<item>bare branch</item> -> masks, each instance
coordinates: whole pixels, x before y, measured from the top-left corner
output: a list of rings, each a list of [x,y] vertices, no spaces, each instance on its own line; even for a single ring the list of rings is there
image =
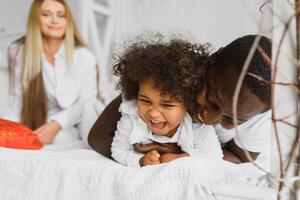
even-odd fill
[[[297,112],[300,112],[300,111],[298,108],[297,110],[290,114],[286,116],[281,118],[277,118],[277,120],[284,120],[289,118],[299,113]]]
[[[238,99],[242,85],[243,81],[252,58],[254,54],[259,43],[260,39],[261,36],[257,36],[254,41],[249,53],[247,57],[242,70],[240,76],[236,85],[236,87],[233,98],[233,118],[235,130],[235,132],[237,136],[238,139],[239,137],[239,135],[237,127],[238,126],[237,113],[237,107]],[[245,154],[248,160],[250,160],[253,164],[257,166],[254,162],[253,158],[251,156],[248,151],[244,151]],[[246,149],[242,143],[241,146],[244,148],[242,149]],[[261,167],[258,166],[260,169]]]
[[[272,0],[268,0],[262,4],[259,9],[260,12],[263,13],[264,13],[262,10],[262,8],[266,6],[268,4],[272,3]]]
[[[291,124],[291,123],[284,120],[279,119],[275,119],[276,122],[280,122],[288,125],[294,128],[298,128],[298,126],[296,125]]]

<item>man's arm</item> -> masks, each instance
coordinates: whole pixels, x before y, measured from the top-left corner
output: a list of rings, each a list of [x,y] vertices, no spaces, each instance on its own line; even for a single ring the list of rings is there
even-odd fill
[[[247,158],[245,153],[244,150],[237,145],[235,144],[234,140],[230,140],[232,141],[227,142],[225,148],[223,148],[224,158],[224,160],[227,160],[236,163],[250,162],[251,161]],[[259,154],[260,153],[254,152],[252,152],[248,151],[253,160],[255,160]]]
[[[169,153],[177,154],[181,154],[184,153],[181,149],[181,147],[176,144],[178,143],[164,143],[152,142],[154,143],[142,144],[137,144],[139,143],[134,144],[134,147],[135,151],[142,153],[146,153],[151,151],[154,150],[162,154]]]
[[[104,110],[98,118],[89,133],[88,138],[88,142],[92,149],[105,156],[111,158],[111,145],[113,140],[114,134],[117,128],[117,124],[121,117],[121,113],[118,111],[120,105],[122,101],[121,95],[120,95],[114,99]]]

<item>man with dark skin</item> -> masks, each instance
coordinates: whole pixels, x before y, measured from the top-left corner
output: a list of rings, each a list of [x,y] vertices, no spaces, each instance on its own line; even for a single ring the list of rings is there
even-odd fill
[[[207,74],[207,84],[204,90],[200,91],[196,100],[199,103],[198,112],[203,122],[207,124],[215,124],[219,123],[224,129],[234,129],[233,114],[233,97],[239,76],[249,51],[255,38],[254,34],[253,36],[247,36],[234,41],[213,55],[211,66]],[[270,103],[271,87],[269,83],[271,78],[271,67],[268,59],[271,59],[271,41],[265,37],[262,37],[259,44],[258,49],[252,58],[240,92],[237,107],[237,115],[238,127],[243,124],[247,123],[257,116],[263,114],[268,115],[270,108]],[[249,161],[242,148],[237,145],[233,139],[225,143],[227,144],[223,149],[224,159],[237,163]],[[248,150],[251,156],[254,160],[259,154],[259,152],[252,152]],[[268,123],[267,127],[270,127],[269,132],[271,131],[271,119],[265,123]],[[268,142],[271,140],[270,135],[266,133]],[[263,79],[265,82],[258,80],[258,77]],[[254,74],[255,76],[250,76]]]
[[[233,105],[232,103],[235,90],[242,68],[254,41],[257,35],[250,35],[239,38],[210,56],[207,67],[207,77],[204,89],[199,90],[196,100],[198,107],[191,114],[196,121],[208,124],[220,124],[221,129],[230,129],[234,128],[232,111]],[[270,107],[271,88],[269,83],[271,78],[271,69],[269,61],[271,57],[271,41],[262,35],[257,49],[251,61],[241,89],[238,101],[237,110],[238,127],[255,120],[255,118],[268,114]],[[89,134],[88,141],[92,148],[103,155],[111,158],[111,145],[117,125],[118,121],[122,115],[117,111],[122,100],[121,96],[117,96],[105,109],[96,121]],[[249,160],[245,154],[243,148],[237,143],[234,137],[224,144],[223,152],[224,154],[224,159],[235,163],[248,162]],[[154,149],[161,153],[182,153],[181,149],[175,144],[168,143],[166,144],[153,143],[151,144],[137,144],[134,146],[135,150],[144,153]],[[249,153],[254,160],[261,153],[258,151],[253,151],[246,149]],[[271,143],[266,132],[265,143]],[[271,124],[271,120],[265,120],[264,124],[269,123]],[[250,130],[248,135],[252,134]]]

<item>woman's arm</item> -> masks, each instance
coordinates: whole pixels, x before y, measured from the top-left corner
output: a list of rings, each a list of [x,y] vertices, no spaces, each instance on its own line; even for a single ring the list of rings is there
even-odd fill
[[[97,76],[96,61],[94,55],[88,50],[84,48],[76,49],[74,53],[74,65],[72,71],[68,71],[63,58],[57,61],[57,69],[56,73],[57,81],[57,85],[55,95],[59,108],[55,113],[48,114],[46,123],[36,129],[35,131],[39,136],[43,143],[52,143],[54,139],[61,129],[65,130],[75,126],[76,125],[81,122],[82,118],[83,110],[86,104],[90,102],[94,99],[96,99],[97,91]],[[45,86],[50,84],[49,79],[44,79]]]
[[[73,127],[81,121],[84,107],[86,104],[92,102],[93,99],[96,99],[97,93],[97,71],[96,60],[93,54],[87,49],[83,48],[79,49],[76,49],[74,53],[74,71],[70,72],[66,70],[68,66],[67,67],[63,61],[57,66],[65,69],[57,70],[57,86],[55,95],[60,107],[62,108],[60,111],[48,117],[49,120],[58,122],[62,129],[67,129]],[[72,101],[74,103],[64,103]],[[77,93],[73,92],[75,91],[80,91]],[[73,75],[69,73],[74,73]],[[74,87],[79,87],[75,89]]]
[[[120,105],[122,101],[121,95],[120,95],[114,99],[104,110],[96,121],[89,133],[88,138],[88,142],[92,149],[105,156],[111,158],[111,145],[113,140],[114,134],[117,128],[117,124],[121,117],[121,113],[118,111]]]

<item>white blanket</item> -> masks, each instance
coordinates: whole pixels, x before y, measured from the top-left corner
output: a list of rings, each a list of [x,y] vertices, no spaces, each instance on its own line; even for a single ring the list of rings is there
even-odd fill
[[[53,148],[49,147],[39,151],[16,150],[4,148],[0,148],[0,200],[7,200],[120,200],[147,200],[170,199],[174,200],[211,199],[241,199],[242,196],[254,199],[272,199],[274,195],[273,191],[265,186],[257,187],[258,181],[262,174],[254,170],[247,169],[241,165],[236,165],[228,162],[211,160],[206,158],[181,158],[167,164],[163,164],[154,166],[148,166],[141,168],[132,168],[126,167],[106,158],[91,150],[76,148],[78,149]],[[240,190],[237,188],[244,188]]]

